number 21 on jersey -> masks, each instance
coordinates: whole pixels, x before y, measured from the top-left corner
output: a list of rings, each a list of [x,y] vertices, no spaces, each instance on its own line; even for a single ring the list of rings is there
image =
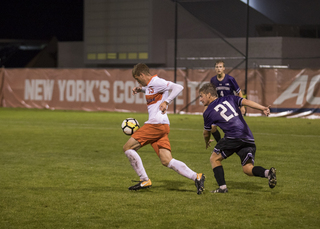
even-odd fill
[[[228,121],[232,118],[236,116],[238,116],[238,114],[231,105],[228,101],[223,101],[225,102],[221,102],[226,105],[227,106],[225,106],[221,104],[219,104],[216,106],[214,108],[215,111],[219,112],[220,108],[221,109],[220,113],[221,117],[225,119],[227,121]],[[230,111],[231,110],[233,114],[230,114],[228,117],[225,113],[228,111],[228,107]]]

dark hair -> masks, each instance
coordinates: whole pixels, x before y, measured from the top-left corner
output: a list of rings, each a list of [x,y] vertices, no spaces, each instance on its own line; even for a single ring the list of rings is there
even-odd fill
[[[214,85],[210,83],[206,83],[199,89],[199,93],[207,94],[209,93],[213,96],[218,97],[215,85]]]
[[[149,68],[146,64],[142,63],[140,63],[136,64],[133,68],[132,73],[133,76],[140,76],[142,73],[148,75],[150,74],[149,69]]]
[[[224,68],[225,66],[225,64],[223,60],[217,60],[215,63],[215,67],[218,63],[222,63]]]

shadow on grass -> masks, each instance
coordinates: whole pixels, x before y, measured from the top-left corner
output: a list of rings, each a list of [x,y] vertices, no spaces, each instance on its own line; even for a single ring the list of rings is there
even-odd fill
[[[259,185],[255,182],[242,182],[232,181],[228,181],[227,183],[228,189],[234,189],[252,191],[260,191],[264,189],[265,188],[260,185]]]
[[[258,192],[262,192],[266,193],[272,191],[273,194],[275,194],[279,193],[279,190],[270,189],[267,183],[266,182],[265,186],[253,181],[251,182],[242,182],[232,181],[228,181],[227,184],[229,191],[236,190],[242,190],[248,193]]]
[[[97,187],[31,187],[25,188],[32,191],[54,191],[52,192],[61,191],[68,192],[72,191],[87,192],[102,192],[111,191],[115,190],[111,187],[105,186],[99,187],[95,186]]]
[[[186,189],[181,187],[186,185],[186,182],[171,180],[162,180],[158,181],[164,183],[161,185],[156,185],[159,187],[165,189],[174,191],[187,192],[195,192],[196,189],[196,188],[193,183],[190,183],[190,188]],[[192,190],[193,187],[195,190]]]

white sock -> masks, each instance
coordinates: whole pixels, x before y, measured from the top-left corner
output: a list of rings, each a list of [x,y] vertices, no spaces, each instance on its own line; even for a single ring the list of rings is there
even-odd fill
[[[132,149],[128,149],[130,150],[125,151],[125,153],[130,162],[131,165],[137,174],[140,178],[140,180],[145,181],[149,180],[149,179],[144,168],[142,161],[140,157],[136,151]]]
[[[267,179],[269,171],[269,170],[265,170],[265,176]]]
[[[228,187],[226,185],[222,185],[221,187],[220,185],[220,189],[226,189]]]
[[[167,167],[174,170],[175,171],[181,175],[192,180],[195,180],[197,177],[197,173],[193,171],[184,163],[175,159],[172,159],[169,163]]]

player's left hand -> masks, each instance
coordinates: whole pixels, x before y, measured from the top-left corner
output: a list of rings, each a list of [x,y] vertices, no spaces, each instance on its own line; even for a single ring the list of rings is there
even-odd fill
[[[267,106],[269,107],[265,107],[265,110],[264,108],[263,113],[267,116],[271,115],[270,114],[270,109],[271,105]]]

